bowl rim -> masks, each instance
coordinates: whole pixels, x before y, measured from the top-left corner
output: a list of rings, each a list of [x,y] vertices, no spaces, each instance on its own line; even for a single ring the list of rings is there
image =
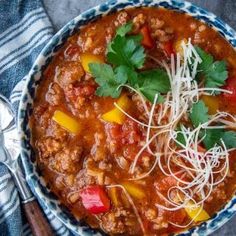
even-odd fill
[[[58,209],[54,209],[47,200],[48,198],[42,190],[43,186],[41,184],[42,179],[38,176],[39,186],[36,186],[35,178],[29,165],[33,165],[30,156],[32,153],[31,147],[27,145],[25,136],[27,136],[26,127],[24,124],[28,125],[26,117],[28,117],[31,109],[27,106],[30,102],[27,103],[28,99],[31,99],[31,106],[33,102],[33,96],[31,97],[28,86],[32,86],[36,89],[39,78],[36,79],[37,74],[46,63],[44,54],[47,53],[50,48],[55,49],[57,45],[53,45],[55,41],[62,40],[58,45],[63,45],[68,37],[68,35],[65,40],[61,39],[62,35],[69,30],[72,32],[77,30],[85,25],[89,22],[99,17],[100,8],[105,8],[105,11],[101,13],[101,16],[111,13],[112,9],[117,7],[118,4],[129,3],[130,5],[118,9],[118,11],[129,8],[144,7],[150,7],[155,6],[167,8],[170,10],[176,10],[187,14],[209,25],[219,33],[235,48],[236,46],[236,32],[227,24],[214,14],[203,8],[182,0],[107,0],[107,1],[89,9],[83,12],[67,23],[49,40],[37,57],[34,63],[26,77],[24,88],[22,93],[18,110],[17,123],[18,133],[21,149],[21,158],[24,171],[26,175],[26,180],[32,191],[42,206],[46,206],[64,225],[76,234],[91,235],[92,232],[98,232],[99,236],[99,231],[95,231],[88,225],[88,232],[81,231],[80,228],[85,226],[81,225],[77,226],[70,222],[65,222],[63,218],[64,217],[57,214]],[[236,194],[229,200],[228,200],[221,210],[208,220],[198,225],[184,231],[182,231],[177,235],[190,235],[194,234],[199,235],[208,235],[218,229],[231,219],[236,212]],[[88,18],[88,22],[79,26],[79,27],[75,25],[82,20],[84,16],[88,16],[92,13],[92,17]],[[48,58],[52,58],[55,53],[50,51]],[[218,25],[214,25],[211,20],[216,21]],[[26,151],[30,152],[29,156]],[[190,10],[194,12],[189,12]]]

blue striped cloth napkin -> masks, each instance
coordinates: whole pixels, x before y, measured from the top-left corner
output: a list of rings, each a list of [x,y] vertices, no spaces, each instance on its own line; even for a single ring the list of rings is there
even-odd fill
[[[53,34],[53,27],[47,16],[40,0],[0,0],[0,84],[0,93],[9,98],[14,106],[17,107],[26,75],[29,71],[38,54]],[[9,173],[5,166],[0,163],[0,235],[3,236],[27,236],[32,234],[28,224],[25,219],[20,206],[20,201],[18,193]],[[44,206],[42,206],[46,216],[51,224],[55,232],[55,235],[72,235],[66,227]]]

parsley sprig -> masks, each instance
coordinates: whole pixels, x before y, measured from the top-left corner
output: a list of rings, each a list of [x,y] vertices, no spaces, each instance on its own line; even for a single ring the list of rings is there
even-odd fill
[[[122,89],[122,85],[126,84],[140,91],[149,101],[153,102],[155,95],[159,93],[158,102],[164,101],[160,94],[167,93],[170,89],[170,82],[166,71],[159,69],[155,69],[144,71],[139,71],[144,66],[146,55],[144,48],[141,43],[142,39],[142,35],[133,35],[127,34],[132,31],[133,24],[130,22],[118,28],[114,39],[108,44],[106,56],[107,62],[111,64],[107,64],[90,63],[89,68],[92,75],[99,86],[96,92],[97,96],[110,96],[114,98],[119,97]]]
[[[214,61],[213,56],[207,53],[202,49],[199,47],[195,46],[195,48],[202,60],[198,67],[198,76],[203,76],[204,80],[204,83],[205,87],[212,88],[218,88],[224,85],[226,80],[228,76],[228,74],[225,61]],[[215,91],[214,93],[216,94],[220,93]]]
[[[203,143],[206,148],[209,149],[213,147],[217,144],[221,144],[220,140],[222,139],[224,142],[227,148],[235,148],[236,146],[236,132],[232,131],[227,131],[223,129],[219,129],[218,128],[214,129],[205,129],[201,130],[200,135],[201,137],[205,137],[203,139]],[[207,122],[210,118],[209,114],[208,113],[208,108],[202,100],[199,100],[197,103],[193,104],[189,117],[194,127],[200,126],[199,125]]]

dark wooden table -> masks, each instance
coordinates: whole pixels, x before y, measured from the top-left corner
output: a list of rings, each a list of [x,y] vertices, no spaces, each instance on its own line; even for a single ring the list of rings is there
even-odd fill
[[[85,10],[102,2],[105,2],[105,0],[59,0],[61,1],[55,0],[43,0],[46,9],[54,25],[56,30],[60,29],[63,25],[76,16]],[[189,0],[189,1],[207,9],[215,14],[222,19],[236,30],[236,0]],[[236,236],[236,216],[232,219],[220,229],[216,232],[212,234],[215,236]]]

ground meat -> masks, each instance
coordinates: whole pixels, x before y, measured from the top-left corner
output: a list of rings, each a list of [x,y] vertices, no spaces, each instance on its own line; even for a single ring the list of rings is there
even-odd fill
[[[164,21],[160,20],[157,18],[152,18],[151,21],[151,28],[155,30],[156,29],[161,29],[164,25]]]
[[[75,116],[77,114],[76,110],[78,110],[84,106],[86,102],[86,101],[85,97],[81,96],[78,96],[75,103],[74,104],[74,108],[76,109],[73,113]]]
[[[115,26],[125,25],[124,24],[129,20],[129,16],[127,12],[123,11],[119,13],[115,22],[114,21]]]
[[[80,196],[79,192],[71,192],[73,193],[69,193],[67,197],[67,198],[71,204],[73,204],[79,200]]]
[[[117,218],[116,217],[114,212],[110,212],[112,213],[107,213],[106,215],[102,216],[102,226],[106,232],[108,232],[112,234],[121,234],[125,232],[125,226],[121,219]]]
[[[145,214],[146,218],[150,221],[154,220],[157,216],[157,210],[155,209],[150,208],[145,210]]]
[[[43,130],[47,128],[49,124],[51,116],[51,111],[50,113],[51,108],[47,103],[45,104],[41,104],[35,107],[33,113],[35,120],[38,126],[34,128],[37,128],[39,130]]]
[[[70,175],[64,177],[64,181],[67,186],[73,187],[75,179],[75,175],[74,174],[70,174]]]
[[[142,164],[145,168],[149,168],[151,165],[151,160],[150,156],[147,155],[143,156],[142,157],[141,162],[142,160]]]
[[[56,121],[51,120],[50,125],[50,126],[46,131],[46,135],[49,136],[53,137],[59,141],[60,140],[61,142],[65,141],[68,136],[68,132],[55,122]]]
[[[95,86],[94,82],[88,81],[85,82],[80,84],[81,85],[75,84],[71,84],[67,86],[64,88],[66,99],[71,102],[72,107],[75,109],[75,113],[76,115],[76,110],[78,111],[86,102],[87,101],[88,103],[88,100],[92,99],[96,89],[96,84]],[[73,113],[74,115],[74,112]]]
[[[112,164],[105,160],[101,161],[100,161],[98,165],[99,169],[109,171],[111,171],[112,167]]]
[[[196,44],[200,44],[205,42],[205,40],[204,31],[206,30],[206,26],[204,25],[200,25],[195,32],[193,39],[194,43]]]
[[[168,223],[164,218],[165,217],[159,216],[161,217],[158,217],[152,221],[153,223],[153,229],[157,230],[165,228],[167,228],[169,224]]]
[[[135,216],[130,210],[122,208],[123,207],[119,207],[113,210],[113,211],[106,214],[101,217],[102,219],[102,226],[106,232],[107,231],[110,234],[119,234],[126,233],[129,235],[137,235],[137,231],[139,230],[139,225]]]
[[[79,60],[79,56],[80,48],[76,45],[71,44],[69,45],[68,45],[64,52],[64,56],[65,60],[70,61],[77,61]]]
[[[78,37],[77,44],[79,45],[83,52],[87,52],[100,55],[104,53],[106,47],[105,43],[106,41],[104,35],[105,34],[106,36],[106,32],[103,32],[104,34],[97,35],[96,33],[99,27],[100,26],[91,26],[86,32],[86,33],[79,36]]]
[[[139,30],[141,26],[142,26],[144,25],[146,21],[146,17],[143,13],[139,13],[138,15],[133,18],[134,30],[135,32]]]
[[[108,150],[105,144],[105,137],[103,133],[95,133],[94,136],[95,142],[91,150],[91,155],[92,155],[94,160],[96,161],[100,161],[105,159],[108,154]]]
[[[114,35],[115,30],[111,27],[108,27],[106,30],[106,43],[108,44],[112,39]]]
[[[47,138],[43,138],[37,142],[36,141],[36,146],[39,152],[39,156],[43,158],[47,158],[55,154],[62,149],[63,145],[60,141],[52,137],[45,137]]]
[[[76,184],[76,187],[77,185],[78,189],[80,189],[84,188],[86,186],[96,184],[96,180],[94,176],[88,175],[86,169],[82,169],[77,175],[75,180]]]
[[[100,161],[106,158],[107,154],[107,148],[103,146],[97,146],[95,144],[91,150],[91,154],[92,154],[95,161]]]
[[[62,88],[63,88],[68,85],[77,81],[80,81],[82,78],[84,74],[84,71],[82,65],[78,62],[67,62],[62,65],[57,66],[55,72],[55,78],[54,76],[55,81],[59,83]]]
[[[165,24],[164,21],[160,20],[157,18],[152,18],[151,21],[151,28],[152,32],[151,34],[153,38],[158,40],[160,42],[166,42],[170,40],[173,36],[173,29],[169,27],[165,27],[164,29]]]
[[[46,100],[50,105],[55,106],[60,104],[62,100],[63,96],[63,91],[59,85],[60,84],[55,83],[51,83],[49,87],[48,92],[46,94]]]
[[[84,47],[84,51],[86,51],[90,49],[93,43],[93,41],[92,37],[87,37],[86,41],[85,41],[84,45],[83,49]]]
[[[50,167],[54,170],[61,173],[68,173],[66,174],[76,173],[80,167],[79,164],[81,157],[82,152],[82,148],[80,145],[76,145],[69,147],[69,144],[68,146],[63,148],[63,150],[62,150],[55,155],[55,157],[52,157],[50,161]]]
[[[35,107],[33,111],[33,115],[37,122],[38,121],[39,121],[41,116],[46,112],[47,108],[48,107],[46,103],[45,104],[41,104]]]
[[[227,199],[226,191],[225,193],[224,187],[225,183],[220,183],[222,184],[217,185],[213,190],[210,196],[210,198],[209,196],[206,200],[206,202],[210,202],[214,199],[225,200]]]
[[[129,169],[129,164],[128,160],[126,160],[123,156],[119,156],[115,158],[117,163],[118,164],[120,168],[127,170]]]

